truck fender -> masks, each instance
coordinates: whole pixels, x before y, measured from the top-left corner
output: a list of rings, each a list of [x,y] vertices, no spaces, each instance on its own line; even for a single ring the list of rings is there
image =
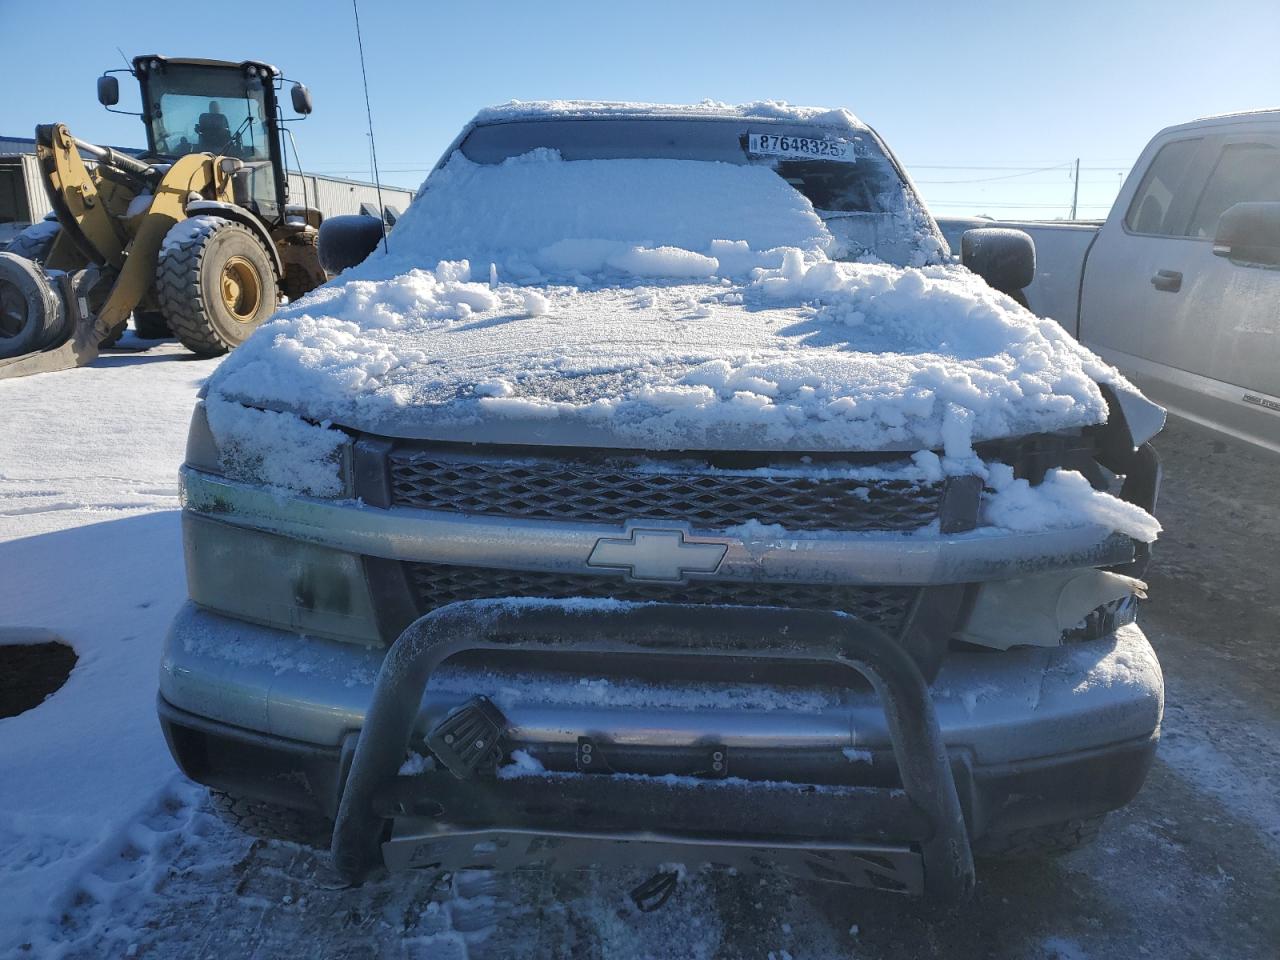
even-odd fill
[[[264,245],[272,261],[278,280],[284,276],[284,268],[280,254],[267,226],[249,210],[226,202],[206,200],[196,200],[186,204],[184,211],[188,217],[203,215],[220,217],[241,224],[251,231]]]

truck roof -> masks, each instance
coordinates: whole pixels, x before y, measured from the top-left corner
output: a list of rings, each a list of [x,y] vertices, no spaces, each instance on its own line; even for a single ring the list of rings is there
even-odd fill
[[[1160,135],[1167,133],[1198,128],[1206,126],[1215,126],[1254,121],[1273,121],[1280,122],[1280,108],[1262,108],[1258,109],[1207,116],[1183,123],[1169,126],[1160,131]]]
[[[706,99],[698,104],[654,104],[650,103],[576,100],[526,101],[513,100],[506,103],[482,109],[473,120],[475,126],[517,121],[568,119],[668,119],[751,120],[757,122],[796,122],[846,131],[867,131],[867,126],[845,108],[799,106],[780,101],[757,101],[736,105]]]

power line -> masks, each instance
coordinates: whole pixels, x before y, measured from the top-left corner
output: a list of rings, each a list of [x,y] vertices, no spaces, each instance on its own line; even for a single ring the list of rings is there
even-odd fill
[[[1013,173],[981,178],[944,180],[922,180],[916,182],[931,184],[958,184],[992,182],[1017,178],[1052,171],[1060,170],[1071,165],[1069,161],[1068,162],[1046,167],[1026,169],[1022,172]]]

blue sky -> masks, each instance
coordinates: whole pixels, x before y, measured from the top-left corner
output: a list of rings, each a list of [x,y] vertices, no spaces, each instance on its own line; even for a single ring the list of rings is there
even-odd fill
[[[583,98],[664,101],[780,99],[798,103],[847,106],[879,130],[907,166],[937,213],[1050,217],[1066,215],[1071,197],[1070,163],[1081,157],[1080,216],[1103,216],[1127,170],[1152,134],[1163,126],[1209,114],[1280,104],[1280,13],[1274,0],[1010,3],[692,3],[443,3],[360,0],[376,133],[384,181],[415,186],[477,107],[516,98]],[[94,99],[95,76],[122,63],[118,52],[268,60],[311,87],[317,112],[295,131],[304,167],[367,179],[369,154],[350,0],[224,0],[219,4],[60,0],[66,28],[51,31],[51,5],[27,0],[0,0],[0,25],[9,79],[0,98],[0,134],[30,136],[35,122],[64,121],[83,139],[127,145],[142,143],[140,121],[103,112]]]

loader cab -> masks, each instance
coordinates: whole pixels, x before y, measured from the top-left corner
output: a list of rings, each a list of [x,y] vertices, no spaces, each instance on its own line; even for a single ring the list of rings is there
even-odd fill
[[[282,223],[289,194],[281,133],[283,121],[277,95],[283,82],[279,71],[272,65],[255,61],[234,62],[143,56],[133,59],[133,72],[140,85],[143,121],[146,127],[148,152],[158,161],[171,160],[190,153],[207,153],[239,161],[234,184],[237,204],[250,209],[270,225]],[[301,102],[295,89],[295,107]],[[303,103],[309,113],[309,96]]]

